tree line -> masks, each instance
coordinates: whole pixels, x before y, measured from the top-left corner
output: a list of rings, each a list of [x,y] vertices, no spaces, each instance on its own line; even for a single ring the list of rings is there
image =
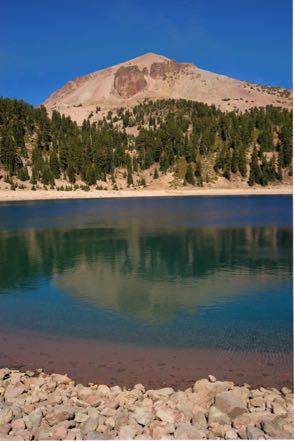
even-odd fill
[[[292,174],[292,111],[275,107],[255,108],[243,113],[223,112],[213,106],[187,100],[169,100],[147,101],[137,105],[132,109],[120,108],[109,112],[101,120],[92,122],[93,111],[80,127],[75,122],[54,110],[50,118],[44,105],[36,108],[22,101],[4,98],[0,98],[0,164],[8,181],[16,178],[23,182],[28,181],[33,185],[39,183],[54,188],[56,179],[62,178],[73,184],[79,179],[89,186],[101,181],[111,180],[115,184],[117,168],[124,169],[124,176],[128,185],[132,185],[134,172],[141,172],[148,169],[155,164],[154,180],[158,177],[158,172],[165,173],[176,169],[179,159],[185,162],[184,183],[201,186],[213,177],[222,176],[230,181],[234,174],[247,181],[249,185],[264,185],[277,180],[282,181],[285,173]],[[102,110],[97,106],[96,113]]]

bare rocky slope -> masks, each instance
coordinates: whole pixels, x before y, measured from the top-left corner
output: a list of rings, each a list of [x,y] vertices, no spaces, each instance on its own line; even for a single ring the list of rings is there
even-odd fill
[[[236,110],[242,111],[255,107],[263,107],[270,105],[287,108],[292,108],[292,93],[286,89],[255,84],[230,78],[201,69],[191,63],[179,63],[163,56],[152,53],[147,53],[132,60],[104,69],[95,72],[68,82],[63,87],[52,94],[44,103],[49,112],[55,109],[80,123],[93,112],[92,122],[104,116],[109,110],[121,107],[131,107],[145,100],[170,99],[184,99],[202,102],[210,105],[213,104],[225,111]],[[96,106],[101,107],[101,112],[95,113]]]

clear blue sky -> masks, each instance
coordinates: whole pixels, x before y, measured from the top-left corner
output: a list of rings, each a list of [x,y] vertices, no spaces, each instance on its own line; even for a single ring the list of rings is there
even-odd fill
[[[291,0],[69,0],[1,0],[0,53],[0,95],[23,99],[34,104],[40,103],[51,93],[70,79],[129,59],[147,52],[155,52],[182,61],[192,62],[202,68],[241,79],[264,84],[291,87],[292,71]]]

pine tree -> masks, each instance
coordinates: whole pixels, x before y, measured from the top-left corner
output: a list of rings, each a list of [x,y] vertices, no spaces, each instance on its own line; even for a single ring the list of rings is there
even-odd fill
[[[192,185],[195,185],[195,181],[193,171],[192,166],[190,163],[187,165],[185,177],[185,182]]]

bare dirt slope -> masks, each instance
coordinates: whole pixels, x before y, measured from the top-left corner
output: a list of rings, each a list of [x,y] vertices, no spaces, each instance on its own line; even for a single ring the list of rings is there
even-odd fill
[[[70,115],[75,120],[80,123],[93,112],[92,121],[101,117],[110,109],[121,107],[131,107],[146,99],[187,99],[215,105],[223,110],[238,110],[243,111],[252,107],[260,107],[271,105],[288,108],[292,107],[292,96],[290,91],[286,89],[263,86],[233,79],[226,76],[220,75],[203,70],[190,63],[180,63],[157,54],[148,53],[132,60],[104,69],[95,72],[68,82],[63,87],[52,94],[43,104],[51,111],[55,109],[66,115]],[[95,113],[97,105],[101,108],[101,112]]]

